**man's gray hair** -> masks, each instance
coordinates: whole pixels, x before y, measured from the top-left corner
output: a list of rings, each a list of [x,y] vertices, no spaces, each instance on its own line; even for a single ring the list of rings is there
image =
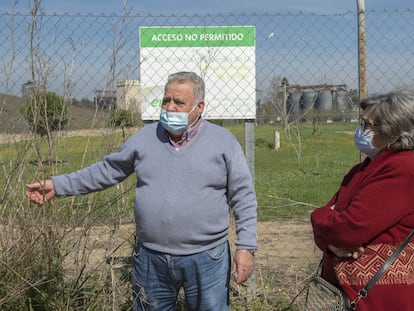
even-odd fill
[[[166,86],[171,83],[174,82],[182,83],[190,81],[194,83],[194,95],[196,100],[196,104],[197,104],[205,99],[205,84],[203,79],[195,73],[193,72],[186,72],[182,71],[184,72],[179,72],[172,74],[168,76],[168,80]]]
[[[414,92],[405,90],[403,91],[397,91],[382,95],[374,96],[363,100],[360,104],[361,108],[368,113],[369,117],[373,119],[373,122],[376,128],[380,133],[388,138],[395,139],[395,143],[391,144],[392,148],[399,150],[414,150]]]

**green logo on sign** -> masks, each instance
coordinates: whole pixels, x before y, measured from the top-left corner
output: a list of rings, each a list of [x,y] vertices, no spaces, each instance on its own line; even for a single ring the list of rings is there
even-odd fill
[[[162,104],[162,100],[160,99],[155,99],[149,104],[153,107],[160,107]]]

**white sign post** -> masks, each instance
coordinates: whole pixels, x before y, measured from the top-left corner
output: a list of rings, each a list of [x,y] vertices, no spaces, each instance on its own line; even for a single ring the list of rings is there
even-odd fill
[[[141,116],[143,120],[158,120],[164,88],[168,75],[180,71],[194,71],[205,79],[206,87],[206,106],[203,116],[207,119],[256,119],[255,46],[255,28],[251,26],[218,26],[216,27],[140,27],[140,60],[142,101],[141,106]]]

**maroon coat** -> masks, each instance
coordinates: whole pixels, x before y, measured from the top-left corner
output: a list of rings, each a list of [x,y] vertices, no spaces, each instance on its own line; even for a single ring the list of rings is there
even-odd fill
[[[361,163],[353,167],[344,178],[338,191],[327,204],[313,211],[311,218],[315,242],[324,253],[322,276],[333,283],[340,284],[352,300],[356,297],[357,291],[363,287],[382,264],[411,231],[414,227],[414,151],[396,151],[388,150],[382,152],[371,161],[368,157]],[[369,292],[367,297],[358,304],[358,310],[380,311],[384,310],[414,310],[414,243],[410,243],[404,252]],[[329,244],[339,247],[365,247],[365,253],[357,260],[338,263],[338,259],[327,248]],[[330,209],[331,205],[335,205],[335,210]],[[336,275],[334,267],[339,271]]]

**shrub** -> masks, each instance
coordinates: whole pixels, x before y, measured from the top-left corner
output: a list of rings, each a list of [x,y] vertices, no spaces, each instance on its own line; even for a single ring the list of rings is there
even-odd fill
[[[45,92],[47,93],[35,94],[28,98],[20,111],[23,115],[28,124],[31,131],[43,136],[52,131],[61,130],[66,128],[68,123],[68,108],[63,98],[55,93],[51,92]]]
[[[135,118],[134,117],[133,113],[127,110],[119,109],[115,109],[111,111],[111,112],[109,120],[109,126],[112,128],[124,128],[133,127],[137,125],[137,119]]]

